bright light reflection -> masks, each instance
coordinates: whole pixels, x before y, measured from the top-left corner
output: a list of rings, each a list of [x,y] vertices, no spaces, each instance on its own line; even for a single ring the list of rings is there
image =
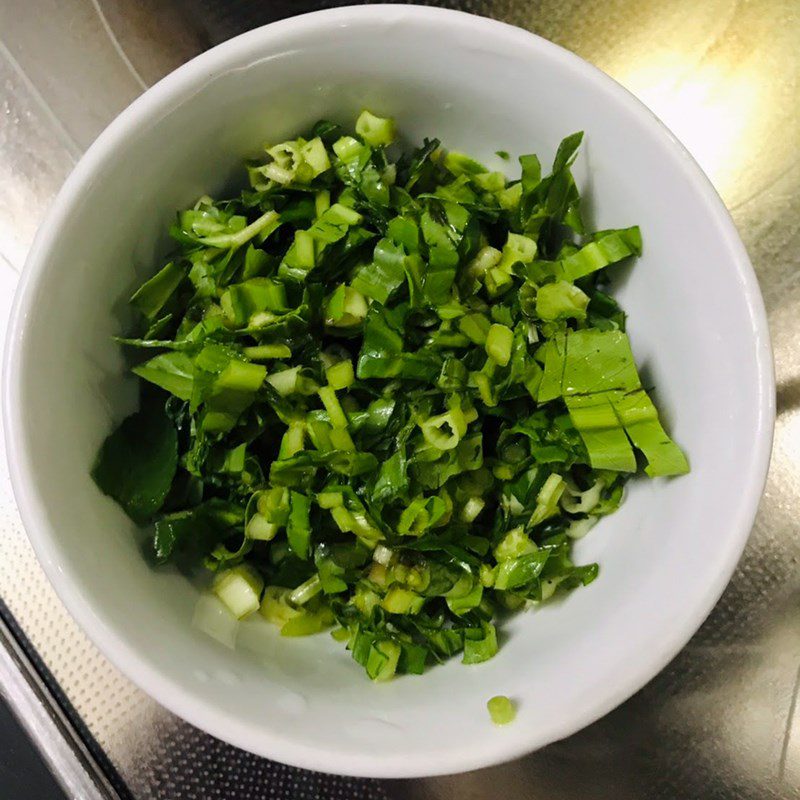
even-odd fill
[[[687,74],[672,64],[638,65],[617,76],[621,82],[648,105],[676,135],[697,160],[724,196],[731,186],[734,177],[741,174],[742,162],[758,128],[760,115],[763,110],[763,89],[754,70],[745,64],[741,69],[731,70],[712,63],[698,65]]]

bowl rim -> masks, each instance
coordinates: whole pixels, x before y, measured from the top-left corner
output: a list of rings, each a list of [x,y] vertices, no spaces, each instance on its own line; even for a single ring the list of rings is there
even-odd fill
[[[63,185],[38,230],[29,253],[13,303],[3,363],[3,417],[11,482],[24,526],[40,563],[64,605],[104,656],[130,680],[173,713],[192,724],[243,749],[302,768],[363,777],[404,778],[447,774],[476,769],[516,758],[569,735],[594,722],[635,693],[668,664],[705,620],[729,581],[747,541],[767,477],[775,416],[775,376],[766,314],[755,273],[731,217],[709,179],[680,142],[647,107],[613,79],[573,53],[523,29],[495,20],[443,8],[412,5],[377,4],[321,10],[274,22],[242,34],[200,54],[160,80],[130,104],[89,147]],[[534,737],[527,731],[504,730],[503,745],[409,758],[328,752],[287,738],[266,727],[257,728],[231,718],[177,681],[163,675],[126,642],[125,636],[98,615],[54,556],[56,536],[47,523],[23,437],[22,377],[26,366],[21,356],[28,315],[42,281],[49,253],[56,244],[59,230],[77,198],[132,130],[196,86],[237,60],[237,55],[259,43],[267,48],[287,33],[312,32],[332,26],[367,26],[392,19],[491,34],[496,39],[542,52],[559,68],[574,71],[634,117],[644,134],[659,140],[710,212],[740,285],[753,331],[758,378],[753,457],[744,467],[746,487],[714,578],[708,583],[703,600],[677,625],[665,632],[661,647],[643,654],[609,692],[551,722]]]

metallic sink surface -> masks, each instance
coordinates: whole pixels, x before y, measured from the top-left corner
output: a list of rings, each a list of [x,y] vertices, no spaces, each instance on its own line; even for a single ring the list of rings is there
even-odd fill
[[[440,3],[523,26],[572,50],[609,73],[646,102],[670,126],[706,170],[731,211],[756,268],[770,319],[778,382],[776,439],[770,475],[753,533],[732,582],[708,620],[680,655],[640,693],[602,720],[573,737],[511,764],[460,776],[404,782],[350,780],[309,773],[262,760],[218,742],[170,715],[121,677],[96,651],[59,603],[33,556],[14,507],[3,454],[0,470],[0,591],[8,624],[27,649],[27,657],[0,659],[0,684],[73,797],[132,797],[138,799],[383,798],[546,800],[670,798],[781,800],[800,797],[800,563],[800,160],[800,4],[795,0],[498,0]],[[200,51],[235,34],[283,16],[337,4],[295,0],[0,0],[0,315],[4,328],[10,301],[29,244],[49,202],[83,150],[118,112],[161,76]],[[35,672],[27,692],[14,670]],[[70,767],[63,742],[77,737],[71,748],[78,755]],[[82,770],[96,773],[89,783],[77,774]]]

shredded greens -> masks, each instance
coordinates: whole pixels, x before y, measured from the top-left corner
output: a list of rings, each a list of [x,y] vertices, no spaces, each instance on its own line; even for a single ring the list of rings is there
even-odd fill
[[[498,652],[497,624],[506,614],[594,581],[599,566],[573,564],[571,543],[621,504],[624,482],[641,467],[650,477],[687,473],[687,459],[666,433],[634,363],[623,312],[608,292],[609,267],[642,252],[639,228],[585,231],[577,186],[570,170],[583,134],[565,138],[546,177],[535,155],[521,156],[521,178],[512,181],[461,153],[445,152],[434,138],[413,151],[395,154],[395,122],[363,112],[352,136],[330,121],[319,122],[305,136],[266,148],[266,159],[248,164],[249,187],[230,200],[202,199],[178,215],[170,232],[177,245],[169,260],[130,299],[140,321],[130,337],[118,339],[135,357],[134,373],[141,379],[142,407],[105,440],[92,473],[98,485],[140,524],[153,524],[146,551],[155,564],[213,572],[211,589],[237,619],[257,612],[290,637],[330,630],[374,681],[414,673],[459,654],[466,665],[484,662]]]

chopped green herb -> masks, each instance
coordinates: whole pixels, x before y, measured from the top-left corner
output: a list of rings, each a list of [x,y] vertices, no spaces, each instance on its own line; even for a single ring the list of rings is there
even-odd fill
[[[212,573],[211,590],[237,619],[257,611],[289,638],[329,630],[374,681],[416,673],[459,654],[464,665],[493,658],[503,637],[496,630],[506,612],[548,601],[595,580],[599,566],[574,564],[571,543],[621,504],[625,481],[641,467],[651,476],[687,473],[687,458],[667,434],[637,372],[621,309],[609,294],[608,267],[642,252],[639,228],[585,232],[571,167],[583,134],[572,134],[561,143],[549,175],[534,154],[520,157],[520,179],[510,181],[464,153],[445,152],[435,138],[394,160],[395,121],[363,111],[351,136],[331,122],[319,122],[307,136],[267,147],[264,158],[247,166],[250,188],[228,199],[202,198],[178,215],[171,231],[177,247],[130,299],[139,325],[118,341],[138,357],[132,370],[142,384],[142,406],[103,443],[91,474],[137,523],[153,526],[149,549],[153,563]],[[514,703],[498,695],[487,704],[497,725],[512,721]]]

